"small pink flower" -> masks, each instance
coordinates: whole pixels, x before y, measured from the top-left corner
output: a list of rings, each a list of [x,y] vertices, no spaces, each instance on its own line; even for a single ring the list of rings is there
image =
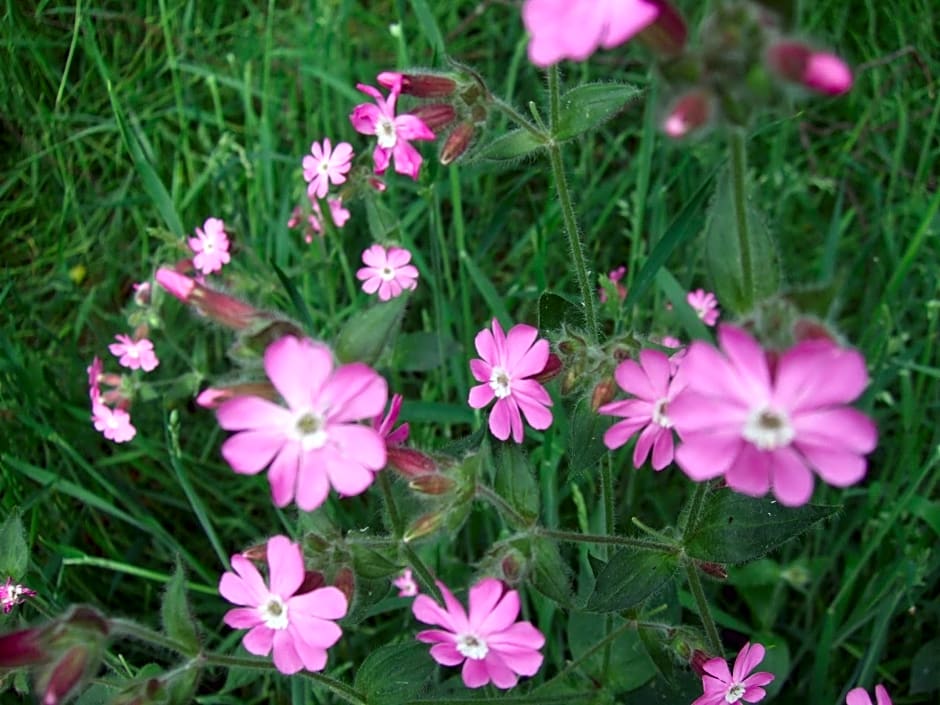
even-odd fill
[[[760,644],[747,643],[740,651],[731,671],[723,658],[713,658],[704,663],[702,681],[704,694],[695,700],[691,705],[726,705],[742,700],[749,703],[757,702],[763,699],[766,693],[763,687],[773,681],[775,677],[772,673],[766,672],[751,673],[764,658],[765,648]]]
[[[94,404],[100,399],[100,382],[103,369],[103,364],[100,358],[95,356],[91,364],[86,369],[88,375],[89,397]]]
[[[394,447],[402,444],[408,439],[410,428],[407,422],[402,424],[393,430],[393,428],[398,418],[403,398],[401,394],[394,394],[391,400],[389,410],[387,415],[379,414],[373,419],[373,428],[384,438],[387,447]]]
[[[331,147],[329,138],[323,140],[322,146],[317,142],[313,142],[311,146],[311,154],[304,157],[302,161],[304,173],[304,178],[308,183],[307,193],[310,198],[324,198],[327,194],[330,184],[337,185],[346,182],[346,175],[351,168],[351,161],[353,157],[353,148],[348,142],[342,142],[336,145],[335,149]]]
[[[770,364],[767,354],[747,332],[726,324],[718,327],[721,352],[703,341],[693,342],[681,366],[688,386],[671,402],[669,415],[682,441],[676,453],[676,461],[690,478],[701,482],[721,475],[733,490],[752,496],[762,496],[771,489],[782,505],[799,506],[809,501],[813,490],[813,470],[832,486],[844,487],[859,482],[866,473],[865,455],[875,448],[878,434],[871,419],[848,405],[860,395],[869,382],[863,356],[824,340],[807,340],[792,347]]]
[[[715,295],[711,292],[706,292],[702,289],[698,289],[688,293],[686,299],[687,303],[694,309],[698,317],[708,326],[714,326],[720,314],[718,303]]]
[[[828,95],[840,95],[850,90],[853,84],[853,77],[851,69],[839,56],[828,52],[817,51],[812,47],[802,42],[791,40],[783,40],[772,45],[767,51],[766,58],[771,69],[779,76],[788,81],[799,84],[811,90]]]
[[[554,419],[548,407],[552,406],[552,400],[543,386],[532,378],[542,372],[549,360],[549,343],[539,338],[537,328],[522,324],[512,327],[506,336],[497,319],[492,320],[492,331],[483,328],[475,337],[475,347],[481,359],[470,359],[471,374],[480,384],[470,390],[468,404],[475,409],[485,408],[495,397],[496,401],[489,418],[489,429],[499,440],[507,440],[511,434],[515,443],[521,443],[524,437],[521,411],[529,425],[538,430],[548,429]]]
[[[6,584],[0,586],[0,606],[5,614],[10,613],[14,607],[23,603],[28,597],[34,597],[37,593],[23,585],[13,583],[12,577],[8,577]]]
[[[130,369],[142,369],[146,372],[152,371],[160,363],[153,351],[153,344],[148,338],[142,338],[135,341],[126,335],[118,334],[116,338],[119,342],[108,345],[110,352],[119,359],[121,365]]]
[[[362,261],[366,266],[357,270],[356,278],[363,282],[362,288],[365,293],[370,294],[378,292],[378,296],[381,301],[386,301],[402,294],[404,290],[415,290],[419,271],[411,263],[411,254],[408,250],[392,246],[386,250],[382,245],[374,244],[362,253]]]
[[[652,465],[657,472],[672,463],[674,455],[673,424],[668,415],[668,406],[684,386],[685,382],[678,373],[673,371],[668,357],[660,351],[645,349],[640,352],[640,363],[630,360],[622,361],[615,371],[615,378],[619,386],[635,398],[605,404],[598,409],[601,414],[624,417],[623,421],[617,422],[605,432],[604,443],[611,450],[621,447],[635,434],[642,430],[634,448],[633,463],[637,469],[643,466],[652,448]]]
[[[608,274],[608,278],[615,286],[619,300],[623,301],[627,295],[627,290],[620,282],[624,277],[626,273],[626,266],[619,266],[613,270]],[[604,304],[608,299],[606,290],[601,286],[598,290],[599,301]]]
[[[267,656],[273,650],[273,663],[281,673],[292,674],[304,669],[314,672],[321,671],[326,665],[328,649],[340,639],[343,630],[333,621],[346,616],[348,600],[338,588],[329,586],[298,594],[306,575],[301,548],[284,536],[274,536],[267,541],[268,585],[251,561],[240,553],[230,557],[234,572],[224,572],[219,584],[219,592],[227,601],[241,606],[230,610],[224,616],[225,625],[238,629],[249,629],[242,642],[247,651],[258,656]]]
[[[148,281],[135,283],[132,286],[135,292],[133,298],[135,303],[139,306],[146,306],[150,304],[151,300],[152,284]]]
[[[392,580],[392,584],[399,589],[399,597],[413,597],[419,594],[419,587],[414,579],[410,568],[405,568],[398,577]]]
[[[444,609],[427,595],[419,595],[412,605],[413,615],[421,622],[442,627],[418,632],[418,641],[433,644],[429,653],[440,665],[453,666],[463,664],[462,679],[467,688],[479,688],[492,681],[497,688],[506,689],[516,686],[519,676],[533,676],[539,669],[544,659],[540,651],[546,641],[543,634],[528,621],[517,622],[520,610],[520,600],[517,590],[506,590],[502,582],[492,578],[484,578],[469,590],[469,615],[444,584],[437,583],[446,603]]]
[[[310,340],[287,336],[272,343],[264,353],[264,367],[268,377],[287,404],[288,409],[259,396],[240,396],[224,402],[216,411],[221,428],[236,432],[222,444],[222,455],[236,472],[254,475],[270,465],[268,475],[274,503],[281,508],[294,500],[301,509],[311,512],[324,502],[331,486],[345,496],[359,495],[373,483],[374,475],[386,465],[386,449],[384,440],[375,429],[358,424],[359,420],[370,419],[383,410],[387,399],[387,387],[384,379],[364,363],[351,363],[334,369],[333,354],[327,346]]]
[[[665,134],[674,139],[681,139],[702,128],[710,122],[715,112],[714,101],[710,93],[699,89],[693,89],[677,98],[670,106],[663,121],[661,126]]]
[[[229,241],[224,228],[224,223],[221,219],[210,217],[205,222],[202,228],[196,227],[196,233],[197,237],[189,239],[189,246],[196,255],[193,259],[193,266],[203,274],[208,274],[222,270],[222,266],[230,261],[229,248]]]
[[[417,180],[423,158],[409,142],[413,140],[435,140],[435,134],[418,118],[410,114],[395,115],[396,103],[400,90],[400,85],[393,86],[387,99],[374,87],[363,84],[357,84],[357,89],[375,99],[375,104],[361,104],[356,106],[349,118],[353,126],[361,134],[376,135],[377,143],[373,153],[375,174],[381,175],[385,173],[391,158],[395,159],[395,171]]]
[[[660,9],[656,2],[645,0],[526,0],[522,9],[523,22],[530,36],[528,54],[531,62],[539,66],[548,66],[564,59],[583,61],[599,48],[609,49],[624,43],[656,21],[660,14]]]
[[[113,409],[102,403],[94,401],[92,407],[92,418],[96,430],[103,433],[104,437],[117,443],[122,443],[132,440],[136,434],[136,428],[131,424],[130,415],[126,410],[118,407]]]
[[[846,705],[873,705],[872,701],[868,693],[862,688],[855,688],[848,692],[846,698]],[[892,701],[883,685],[879,684],[875,686],[876,705],[892,705]]]

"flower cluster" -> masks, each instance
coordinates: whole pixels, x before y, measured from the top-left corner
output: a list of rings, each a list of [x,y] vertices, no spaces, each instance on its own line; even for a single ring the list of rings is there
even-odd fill
[[[25,602],[26,598],[33,597],[37,594],[35,591],[21,584],[14,583],[12,577],[8,577],[5,584],[0,585],[0,607],[5,614],[10,613],[14,607]]]

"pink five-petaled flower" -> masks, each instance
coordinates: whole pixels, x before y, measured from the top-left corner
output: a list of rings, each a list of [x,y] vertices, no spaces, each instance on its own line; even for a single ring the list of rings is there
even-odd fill
[[[158,366],[159,361],[154,352],[154,346],[148,338],[141,338],[133,341],[128,335],[118,334],[115,338],[120,342],[109,345],[109,351],[115,356],[119,358],[119,364],[130,369],[142,369],[146,372],[151,371]]]
[[[475,409],[485,408],[495,397],[496,401],[489,418],[489,429],[499,440],[507,440],[511,434],[516,444],[523,441],[523,427],[520,410],[531,427],[538,430],[548,429],[554,418],[548,407],[552,406],[552,400],[543,386],[532,378],[542,372],[549,360],[549,343],[543,339],[537,339],[538,329],[521,323],[514,326],[505,335],[498,321],[493,318],[491,331],[483,328],[475,337],[475,347],[482,359],[470,359],[470,367],[473,378],[482,383],[470,389],[468,404]]]
[[[542,665],[543,656],[539,651],[545,643],[544,635],[528,621],[516,622],[521,607],[518,591],[505,589],[501,582],[492,578],[484,578],[469,590],[469,615],[444,584],[437,583],[445,602],[444,609],[427,595],[418,595],[412,606],[413,615],[421,622],[442,627],[418,632],[417,640],[433,644],[429,654],[443,666],[456,666],[463,663],[462,680],[468,688],[478,688],[492,681],[497,688],[507,689],[517,685],[519,675],[528,676],[534,675]]]
[[[298,594],[305,577],[304,559],[300,547],[282,535],[268,539],[266,550],[269,578],[267,586],[257,569],[246,556],[236,554],[230,558],[234,572],[224,572],[219,584],[219,592],[226,600],[240,606],[230,610],[224,616],[225,623],[232,628],[249,630],[242,640],[246,650],[255,655],[266,656],[273,650],[273,663],[282,674],[293,674],[304,668],[310,671],[321,671],[326,665],[328,648],[334,645],[342,635],[342,629],[333,621],[345,616],[348,606],[347,598],[338,588],[329,586]]]
[[[626,267],[622,265],[608,273],[608,279],[614,284],[618,297],[622,302],[626,297],[627,291],[624,285],[620,283],[626,273]],[[598,290],[599,301],[605,304],[608,298],[607,293],[604,287],[600,287]]]
[[[259,396],[240,396],[224,402],[216,411],[221,428],[237,432],[222,444],[222,455],[237,473],[254,474],[270,465],[268,476],[275,505],[282,507],[294,500],[301,509],[311,512],[325,501],[331,485],[343,495],[358,495],[372,484],[375,474],[386,464],[386,446],[383,438],[375,429],[358,424],[359,420],[370,419],[383,410],[387,399],[387,384],[379,374],[363,363],[353,363],[334,368],[332,352],[326,345],[309,340],[286,336],[269,345],[264,354],[264,367],[269,379],[287,404],[288,409]]]
[[[702,341],[693,342],[681,364],[687,386],[670,405],[670,416],[682,442],[676,453],[676,461],[689,477],[700,482],[722,475],[732,490],[759,497],[771,489],[782,505],[801,506],[811,498],[814,483],[811,468],[832,486],[844,487],[860,481],[866,470],[864,455],[874,450],[878,434],[871,419],[847,405],[857,398],[869,383],[864,358],[857,351],[841,348],[827,340],[804,340],[778,356],[771,365],[767,354],[747,332],[729,325],[720,325],[718,335],[722,353]]]
[[[772,673],[764,672],[750,673],[764,659],[765,649],[761,644],[753,644],[748,643],[740,651],[735,661],[733,670],[729,670],[727,663],[721,657],[707,660],[703,666],[702,685],[705,693],[695,700],[691,705],[726,705],[743,700],[750,703],[761,701],[766,695],[763,687],[773,681],[775,677]]]
[[[656,21],[660,13],[657,3],[647,0],[527,0],[522,9],[523,22],[531,37],[528,48],[528,54],[531,62],[539,66],[548,66],[564,59],[583,61],[599,47],[609,49],[627,41]]]
[[[414,597],[420,592],[417,584],[413,577],[411,568],[405,568],[397,577],[392,580],[392,584],[399,589],[399,597]]]
[[[632,462],[636,468],[643,466],[652,448],[652,465],[655,470],[660,471],[673,461],[674,455],[673,424],[668,415],[668,406],[685,385],[684,376],[673,370],[669,357],[660,351],[645,349],[640,352],[640,363],[626,359],[615,369],[615,378],[619,386],[635,398],[605,404],[598,409],[601,414],[623,417],[623,421],[617,422],[605,432],[604,443],[610,449],[618,448],[626,443],[634,434],[643,429],[635,445]]]
[[[418,269],[411,264],[411,253],[406,249],[395,247],[386,248],[378,244],[374,244],[362,253],[362,261],[366,266],[357,270],[356,277],[363,282],[362,289],[368,294],[377,293],[380,301],[387,301],[402,294],[404,290],[413,290],[417,287]]]
[[[196,227],[196,233],[197,237],[189,239],[189,246],[196,255],[193,259],[193,266],[203,274],[210,274],[221,270],[223,265],[230,261],[229,248],[229,242],[225,229],[224,223],[221,219],[210,217],[205,222],[202,228]]]
[[[718,302],[715,296],[712,292],[706,292],[702,289],[697,289],[688,293],[686,299],[687,303],[694,309],[698,317],[708,326],[714,326],[720,314]]]
[[[23,585],[13,583],[12,577],[8,577],[6,583],[0,586],[0,606],[3,612],[7,613],[11,612],[14,607],[24,602],[26,598],[35,596],[37,593]]]
[[[377,143],[373,153],[375,174],[384,174],[392,157],[395,161],[395,171],[417,180],[422,161],[422,157],[410,143],[411,140],[435,140],[435,133],[417,117],[409,114],[395,115],[396,102],[400,91],[400,85],[393,86],[387,99],[374,87],[363,84],[357,84],[357,89],[375,99],[375,104],[361,104],[355,107],[349,118],[355,130],[363,134],[376,135]]]
[[[330,140],[326,137],[321,144],[314,141],[311,146],[311,154],[304,157],[302,161],[304,179],[308,182],[308,198],[324,198],[328,191],[330,184],[337,185],[346,182],[346,174],[350,171],[353,152],[352,146],[346,142],[342,142],[336,145],[335,150],[331,145]]]
[[[859,687],[851,690],[847,693],[846,700],[846,705],[873,705],[870,695],[863,688]],[[892,705],[892,701],[883,685],[879,684],[875,686],[876,705]]]
[[[95,428],[104,435],[104,437],[117,443],[122,443],[132,440],[136,434],[136,428],[131,424],[130,415],[126,410],[118,407],[113,409],[97,400],[92,403],[92,418]]]

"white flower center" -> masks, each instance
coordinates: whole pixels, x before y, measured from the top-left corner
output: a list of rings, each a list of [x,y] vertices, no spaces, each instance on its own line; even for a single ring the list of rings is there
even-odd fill
[[[475,660],[481,660],[485,658],[489,650],[485,641],[481,638],[472,634],[462,634],[457,637],[456,642],[456,647],[459,652],[467,658]]]
[[[207,253],[214,251],[215,247],[215,242],[214,238],[208,237],[203,239],[203,251]]]
[[[325,429],[325,419],[322,417],[312,412],[306,412],[298,418],[295,425],[295,429],[305,451],[321,448],[327,441],[328,435]]]
[[[507,372],[502,367],[494,367],[491,373],[491,377],[489,383],[494,392],[496,397],[501,399],[511,395],[510,378]]]
[[[318,164],[318,169],[324,176],[328,175],[330,168],[330,163],[325,159]]]
[[[276,630],[284,630],[288,625],[288,606],[283,602],[279,596],[273,594],[269,596],[267,603],[260,607],[262,619],[268,628]]]
[[[734,683],[728,690],[724,698],[727,703],[736,703],[744,694],[746,689],[743,684]]]
[[[392,281],[395,277],[395,272],[390,266],[386,265],[381,269],[380,273],[380,277],[385,281]]]
[[[135,343],[135,345],[131,345],[126,348],[126,352],[128,356],[135,359],[140,357],[140,352],[138,348]]]
[[[395,126],[392,120],[386,117],[380,117],[377,122],[376,127],[376,134],[379,146],[386,149],[395,147],[397,141],[397,136]]]
[[[752,443],[760,450],[772,450],[789,445],[795,437],[795,433],[786,414],[767,407],[761,407],[752,411],[745,424],[742,433],[743,437]]]
[[[673,424],[666,413],[667,410],[668,398],[661,398],[654,404],[651,416],[653,422],[664,428],[668,429],[673,427]]]

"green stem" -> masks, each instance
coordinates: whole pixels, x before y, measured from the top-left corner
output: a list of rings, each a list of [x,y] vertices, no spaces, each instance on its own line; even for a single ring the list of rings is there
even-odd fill
[[[541,142],[548,142],[547,135],[517,110],[510,105],[497,98],[494,98],[494,104],[497,109],[508,117],[514,122],[537,138]]]
[[[742,285],[745,310],[750,310],[754,302],[754,286],[752,262],[750,246],[751,242],[747,209],[747,170],[746,135],[743,128],[731,127],[729,134],[729,158],[734,207],[742,280]]]
[[[476,487],[476,496],[487,501],[503,514],[508,519],[510,523],[515,525],[519,528],[529,528],[532,524],[524,518],[496,492],[489,487],[479,482]]]
[[[696,602],[700,617],[705,630],[707,643],[713,654],[725,657],[715,622],[712,616],[697,569],[694,563],[688,563],[686,569],[689,586]]]
[[[380,488],[386,505],[392,530],[396,539],[401,539],[404,533],[404,527],[393,495],[390,481],[387,472],[379,472],[378,476]]]
[[[117,637],[128,637],[142,641],[164,649],[171,650],[183,655],[192,655],[192,649],[175,640],[168,637],[161,633],[143,626],[130,620],[119,618],[110,618],[108,621],[112,634]]]
[[[608,453],[605,462],[602,462],[601,469],[601,491],[604,504],[605,518],[605,530],[608,535],[613,535],[615,528],[613,479],[612,468],[612,462],[610,454]]]
[[[626,546],[642,550],[672,554],[677,553],[677,547],[672,544],[631,537],[612,535],[600,535],[586,534],[543,528],[537,530],[540,535],[568,542]]]

